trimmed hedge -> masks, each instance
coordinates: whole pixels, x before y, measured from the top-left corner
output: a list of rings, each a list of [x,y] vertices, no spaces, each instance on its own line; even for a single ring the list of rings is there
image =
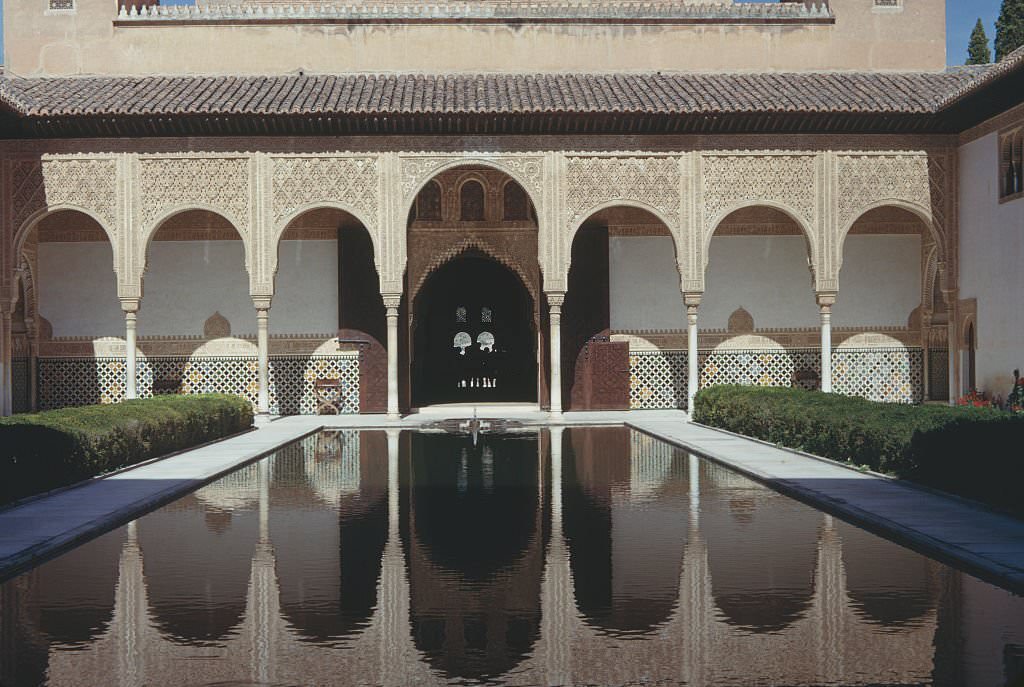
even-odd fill
[[[250,427],[253,419],[252,403],[240,397],[218,394],[202,395],[171,395],[123,402],[115,405],[99,405],[71,408],[0,418],[0,504],[73,483],[129,465],[237,433]]]
[[[989,408],[955,407],[934,405],[918,406],[872,402],[864,399],[797,389],[736,386],[717,386],[700,391],[695,400],[694,421],[881,472],[986,502],[1003,509],[1024,514],[1024,499],[1021,494],[1024,477],[1024,417]]]

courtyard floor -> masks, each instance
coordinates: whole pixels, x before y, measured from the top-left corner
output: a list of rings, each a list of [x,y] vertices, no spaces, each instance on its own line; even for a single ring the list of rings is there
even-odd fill
[[[588,412],[566,413],[555,423],[545,411],[507,408],[500,415],[528,426],[625,424],[722,464],[803,501],[1017,593],[1024,593],[1024,521],[991,511],[972,502],[856,470],[832,462],[687,422],[686,414],[680,411]],[[414,429],[445,419],[463,419],[472,414],[467,408],[453,408],[389,420],[382,416],[297,416],[278,419],[244,434],[155,461],[0,510],[0,578],[5,578],[192,490],[240,466],[321,428]]]

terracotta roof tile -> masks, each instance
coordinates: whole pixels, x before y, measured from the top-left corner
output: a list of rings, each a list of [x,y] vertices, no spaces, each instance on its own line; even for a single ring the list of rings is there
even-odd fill
[[[826,113],[931,114],[1024,64],[1024,49],[998,65],[977,69],[956,69],[938,73],[725,73],[499,74],[300,75],[280,76],[171,76],[27,78],[0,75],[0,105],[21,115],[36,117],[205,114],[214,115],[322,114],[326,115],[443,114],[523,114],[534,113],[698,115],[799,112]]]

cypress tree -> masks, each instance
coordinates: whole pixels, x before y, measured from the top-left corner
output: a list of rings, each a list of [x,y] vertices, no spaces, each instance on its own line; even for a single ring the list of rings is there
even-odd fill
[[[995,40],[996,60],[999,61],[1024,44],[1024,0],[1003,0],[999,17],[996,23],[996,36]]]
[[[991,63],[992,59],[987,37],[982,20],[979,18],[971,34],[969,43],[967,65],[981,65]]]

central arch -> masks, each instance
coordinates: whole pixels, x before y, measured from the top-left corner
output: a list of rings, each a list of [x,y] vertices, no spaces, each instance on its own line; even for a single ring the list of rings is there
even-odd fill
[[[537,402],[537,332],[535,326],[535,302],[524,282],[513,270],[479,250],[468,250],[444,264],[429,275],[414,301],[412,380],[413,404],[420,407],[440,403],[478,402]]]

